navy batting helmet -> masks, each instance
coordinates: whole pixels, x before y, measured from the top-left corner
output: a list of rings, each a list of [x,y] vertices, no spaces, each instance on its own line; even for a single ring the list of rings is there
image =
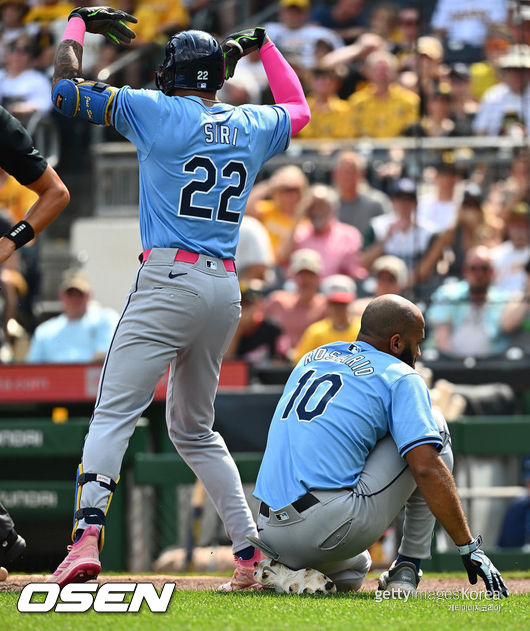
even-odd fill
[[[185,88],[195,90],[214,91],[220,89],[224,83],[225,69],[224,55],[220,45],[214,37],[208,33],[196,30],[188,30],[176,34],[171,37],[166,46],[165,57],[156,74],[155,79],[157,88],[166,94],[177,88]]]

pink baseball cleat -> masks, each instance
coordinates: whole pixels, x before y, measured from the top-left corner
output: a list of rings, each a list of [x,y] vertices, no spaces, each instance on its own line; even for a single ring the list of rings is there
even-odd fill
[[[89,526],[77,542],[67,547],[69,552],[64,560],[50,577],[45,582],[58,583],[61,588],[70,583],[80,583],[97,578],[101,570],[101,564],[99,560],[99,551],[98,547],[99,531],[96,526]]]
[[[263,557],[262,553],[256,548],[253,557],[248,560],[243,560],[234,555],[234,561],[236,565],[233,576],[228,582],[221,585],[218,589],[220,591],[233,591],[253,589],[263,589],[262,585],[256,582],[254,575],[254,564],[260,561]]]

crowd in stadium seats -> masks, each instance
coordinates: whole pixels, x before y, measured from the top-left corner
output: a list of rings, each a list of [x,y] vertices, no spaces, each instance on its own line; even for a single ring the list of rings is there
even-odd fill
[[[280,0],[277,4],[257,0],[115,0],[109,3],[138,17],[132,47],[118,47],[87,33],[83,61],[83,76],[96,79],[101,71],[111,84],[154,88],[153,76],[169,34],[184,28],[205,28],[221,38],[234,29],[254,24],[254,13],[302,79],[312,114],[311,123],[295,137],[291,163],[274,167],[254,186],[244,219],[236,258],[241,282],[243,318],[227,355],[255,361],[287,362],[294,360],[310,346],[334,337],[354,338],[367,299],[385,292],[401,293],[423,304],[428,328],[427,346],[448,357],[501,355],[514,345],[530,356],[530,149],[530,2],[526,0],[402,0],[369,2],[365,0]],[[60,175],[91,167],[87,159],[89,142],[122,139],[110,129],[95,136],[95,129],[51,113],[50,80],[54,52],[73,4],[56,0],[0,0],[0,102],[33,130],[44,119],[56,125],[62,146],[57,169]],[[32,309],[39,296],[39,249],[32,245],[23,249],[13,265],[0,271],[4,305],[2,362],[22,359],[9,351],[17,321],[31,334],[38,322]],[[273,102],[258,55],[253,53],[239,62],[233,79],[227,82],[218,96],[231,104]],[[0,220],[18,221],[32,201],[17,182],[0,172]],[[316,169],[307,166],[323,156],[328,158],[326,168]],[[423,143],[446,139],[443,150]],[[472,141],[486,136],[490,142],[481,147]],[[406,150],[399,147],[402,138],[413,142]],[[495,137],[505,141],[500,152]]]

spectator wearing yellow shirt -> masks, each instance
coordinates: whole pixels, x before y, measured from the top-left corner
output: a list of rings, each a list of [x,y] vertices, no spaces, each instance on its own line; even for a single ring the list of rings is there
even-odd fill
[[[350,109],[346,101],[339,98],[337,94],[340,87],[340,79],[335,69],[318,67],[312,70],[311,81],[311,90],[307,100],[311,113],[311,122],[299,132],[298,138],[331,138],[336,139],[352,137],[349,127],[349,115]]]
[[[417,121],[419,112],[419,97],[414,93],[396,83],[397,62],[395,56],[385,51],[377,51],[370,54],[366,61],[366,72],[369,83],[366,87],[353,94],[349,99],[353,136],[360,137],[388,138],[399,136],[404,129]]]
[[[139,21],[134,27],[136,35],[136,39],[139,43],[156,42],[165,43],[168,36],[180,30],[187,28],[189,21],[189,14],[185,6],[185,3],[180,0],[137,0],[134,15]]]
[[[507,53],[510,46],[513,42],[513,38],[508,27],[504,25],[493,25],[489,28],[484,48],[485,52],[485,59],[474,63],[470,65],[471,92],[472,96],[478,101],[480,101],[488,89],[500,82],[498,63],[501,57]]]
[[[327,298],[328,304],[328,317],[313,324],[307,328],[295,349],[293,361],[298,362],[303,355],[319,346],[338,341],[355,341],[360,328],[360,319],[353,314],[352,305],[356,297],[356,286],[354,281],[348,276],[338,274],[327,277],[322,283],[322,289]]]
[[[278,254],[284,243],[290,236],[297,219],[297,210],[307,188],[308,184],[306,177],[299,167],[292,165],[279,168],[270,178],[268,194],[271,198],[258,200],[255,205],[255,214],[265,227],[270,237],[276,261],[278,261]]]
[[[67,2],[55,0],[39,0],[39,2],[31,8],[24,18],[24,23],[37,22],[47,25],[57,19],[66,19],[71,12],[77,5]]]

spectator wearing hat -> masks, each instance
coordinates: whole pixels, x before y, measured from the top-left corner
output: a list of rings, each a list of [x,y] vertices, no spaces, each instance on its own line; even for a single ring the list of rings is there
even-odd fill
[[[530,455],[523,457],[522,468],[522,476],[525,489],[525,493],[510,505],[505,514],[497,546],[504,548],[524,548],[528,551],[530,548]]]
[[[320,254],[322,261],[322,277],[325,278],[333,274],[344,274],[356,279],[364,279],[367,274],[361,262],[362,237],[359,231],[353,226],[340,222],[337,218],[339,199],[337,192],[330,187],[322,184],[316,184],[311,187],[300,209],[298,220],[280,256],[280,261],[288,260],[293,251],[307,248],[315,250]]]
[[[425,114],[419,122],[406,128],[402,134],[406,136],[425,137],[435,137],[433,138],[461,135],[461,131],[456,129],[455,123],[450,117],[451,106],[452,98],[450,88],[447,84],[438,84],[431,93],[425,95],[424,102],[426,103]]]
[[[91,301],[91,289],[88,280],[78,271],[66,272],[59,289],[59,296],[63,313],[44,322],[37,327],[32,338],[27,359],[28,363],[82,363],[103,361],[110,344],[119,316],[113,309],[103,307]]]
[[[310,0],[280,0],[279,22],[267,22],[264,26],[269,36],[290,62],[303,68],[311,68],[316,66],[315,48],[318,41],[323,40],[329,43],[333,49],[343,47],[343,40],[332,30],[309,22],[311,5]]]
[[[322,138],[339,139],[351,137],[349,126],[350,119],[348,103],[337,96],[340,83],[340,78],[336,70],[329,68],[318,67],[311,70],[310,91],[307,101],[311,111],[311,121],[299,132],[297,137],[304,138]]]
[[[473,123],[473,129],[476,134],[493,136],[507,134],[511,135],[515,132],[517,138],[522,140],[526,132],[530,118],[530,45],[515,45],[510,48],[506,54],[499,59],[499,66],[502,71],[503,81],[487,90],[479,104],[478,111]]]
[[[476,357],[486,357],[504,352],[508,348],[509,339],[503,324],[503,315],[511,296],[499,290],[492,285],[494,273],[489,249],[483,245],[467,251],[464,267],[464,279],[445,283],[434,292],[431,305],[428,310],[426,320],[433,333],[435,347],[444,354],[455,358]]]
[[[375,217],[392,211],[392,206],[389,198],[382,192],[369,186],[365,178],[366,170],[366,160],[359,154],[352,151],[343,151],[336,157],[332,171],[333,184],[339,195],[338,220],[355,227],[363,236],[371,220]]]
[[[303,335],[295,349],[293,360],[294,364],[308,352],[322,345],[342,340],[347,341],[355,340],[360,328],[360,319],[355,316],[352,307],[356,297],[356,286],[354,281],[348,276],[337,274],[326,278],[322,283],[321,288],[327,299],[328,313],[327,317],[310,325]]]
[[[415,182],[407,178],[403,178],[395,182],[391,192],[391,198],[394,210],[392,214],[379,216],[372,220],[364,239],[363,265],[370,270],[375,260],[384,254],[391,254],[400,258],[406,263],[411,278],[415,271],[429,251],[435,238],[435,232],[432,226],[423,222],[417,215],[417,191]],[[427,277],[421,280],[427,281]]]
[[[506,228],[507,240],[491,250],[491,255],[494,272],[493,285],[502,290],[510,292],[520,292],[524,290],[526,281],[526,275],[524,269],[525,265],[530,258],[530,211],[528,203],[520,202],[511,211],[506,222]]]
[[[396,81],[396,75],[398,67],[396,56],[384,51],[377,51],[372,53],[367,57],[365,66],[368,83],[365,87],[355,92],[348,100],[350,106],[352,133],[356,137],[389,138],[399,136],[403,130],[417,121],[419,114],[419,97],[413,92],[399,85]]]
[[[417,39],[417,51],[415,68],[417,79],[417,91],[420,97],[420,112],[423,116],[426,112],[427,99],[440,89],[446,93],[446,80],[445,69],[442,64],[443,58],[443,46],[438,38],[428,35],[423,35]]]
[[[28,117],[35,113],[46,115],[52,108],[52,102],[50,98],[51,83],[47,77],[32,68],[32,49],[30,40],[25,36],[21,36],[9,44],[5,61],[5,67],[0,70],[0,100],[2,105],[16,117]]]
[[[502,24],[506,22],[508,5],[507,0],[438,0],[431,22],[432,27],[436,34],[443,38],[446,44],[445,57],[446,61],[451,62],[465,60],[469,62],[481,60],[484,56],[483,48],[489,26],[493,24]]]
[[[236,331],[225,354],[225,358],[245,360],[252,363],[257,363],[265,361],[285,359],[285,350],[280,347],[281,328],[274,322],[265,316],[263,308],[263,284],[259,281],[244,281],[240,283],[241,295],[241,317]]]
[[[264,307],[265,316],[279,325],[282,331],[283,338],[281,346],[290,354],[296,346],[305,330],[313,323],[326,317],[327,301],[323,294],[318,292],[322,267],[322,260],[318,252],[310,249],[302,249],[294,252],[290,258],[289,272],[294,282],[295,288],[291,291],[284,289],[272,292],[266,299]]]
[[[364,284],[366,289],[375,279],[375,285],[369,296],[357,299],[354,304],[354,313],[357,317],[361,318],[365,308],[372,299],[387,294],[405,295],[408,285],[408,270],[403,260],[395,256],[389,255],[384,255],[376,259],[372,267],[372,272],[373,278],[368,279]]]
[[[471,95],[471,89],[470,72],[468,66],[462,63],[455,63],[450,68],[448,77],[449,81],[451,95],[450,116],[455,125],[455,135],[462,136],[472,136],[472,123],[477,110],[477,103]]]

